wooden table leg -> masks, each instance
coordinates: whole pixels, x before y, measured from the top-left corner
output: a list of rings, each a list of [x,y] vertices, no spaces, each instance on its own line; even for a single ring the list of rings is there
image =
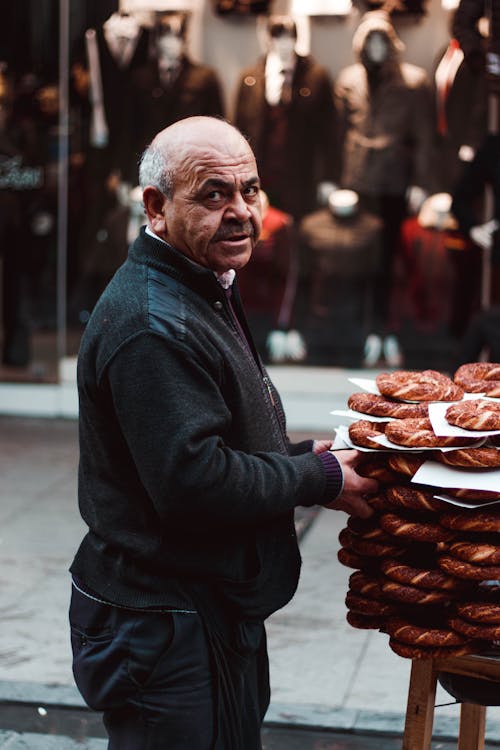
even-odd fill
[[[486,707],[479,705],[468,703],[462,703],[460,711],[460,726],[459,733],[458,750],[484,750],[485,742]]]
[[[407,708],[402,750],[430,750],[431,744],[437,677],[437,673],[432,659],[413,659],[412,664],[408,696]]]

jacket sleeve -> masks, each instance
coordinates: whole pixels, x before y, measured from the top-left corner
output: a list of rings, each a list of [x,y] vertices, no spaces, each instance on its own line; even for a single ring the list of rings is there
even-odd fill
[[[288,511],[298,505],[311,505],[322,502],[326,487],[325,473],[319,458],[310,452],[291,457],[272,452],[247,453],[229,445],[232,416],[223,394],[221,363],[202,362],[190,348],[181,342],[173,342],[153,333],[144,333],[123,345],[106,369],[102,386],[110,392],[119,427],[140,480],[162,521],[173,520],[181,522],[195,516],[198,524],[214,525],[257,524]]]

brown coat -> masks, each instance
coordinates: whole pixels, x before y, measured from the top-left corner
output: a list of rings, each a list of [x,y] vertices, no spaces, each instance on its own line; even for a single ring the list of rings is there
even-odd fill
[[[399,49],[391,35],[387,34],[386,25],[379,26],[377,20],[363,24],[363,36],[357,32],[355,36],[356,49],[361,60],[339,71],[335,88],[335,95],[339,127],[339,146],[342,162],[340,174],[340,185],[370,195],[402,195],[411,184],[429,189],[433,134],[431,85],[426,73],[421,67],[399,61]],[[364,47],[368,34],[375,29],[387,36],[391,46],[391,55],[380,67],[375,85],[370,81],[364,59]]]

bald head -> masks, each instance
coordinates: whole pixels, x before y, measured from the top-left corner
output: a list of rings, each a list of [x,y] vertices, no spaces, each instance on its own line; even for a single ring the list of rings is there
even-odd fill
[[[243,154],[252,152],[250,146],[239,130],[229,123],[213,117],[195,116],[178,121],[158,133],[142,155],[139,172],[139,181],[142,189],[149,185],[154,186],[168,197],[172,196],[176,176],[186,158],[197,159],[197,154],[201,156],[208,149],[214,149],[222,154],[237,151]]]
[[[247,141],[235,127],[219,119],[199,116],[180,120],[157,134],[143,156],[140,169],[140,180],[143,191],[143,201],[149,227],[156,235],[198,264],[219,272],[243,267],[250,257],[261,228],[259,188],[260,184],[254,155]]]

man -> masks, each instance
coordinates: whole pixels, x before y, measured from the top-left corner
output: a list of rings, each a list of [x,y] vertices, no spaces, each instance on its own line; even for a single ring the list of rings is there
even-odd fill
[[[70,617],[76,682],[89,705],[103,712],[112,750],[217,750],[260,749],[260,725],[270,698],[264,620],[293,596],[298,580],[300,561],[292,516],[295,506],[318,504],[366,516],[372,512],[360,494],[376,492],[377,482],[359,477],[354,470],[356,451],[329,452],[329,441],[289,445],[280,400],[255,351],[236,290],[229,292],[232,277],[249,259],[260,230],[259,182],[254,155],[240,132],[222,120],[193,116],[160,131],[142,158],[140,174],[147,224],[98,303],[83,336],[79,358],[80,440],[79,503],[89,529],[71,567],[74,580]]]

